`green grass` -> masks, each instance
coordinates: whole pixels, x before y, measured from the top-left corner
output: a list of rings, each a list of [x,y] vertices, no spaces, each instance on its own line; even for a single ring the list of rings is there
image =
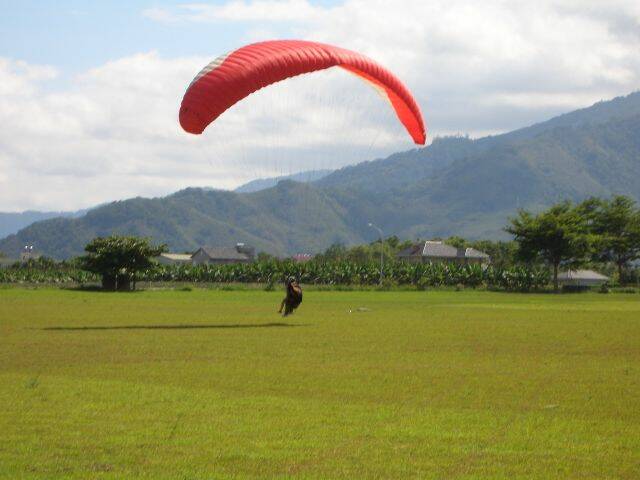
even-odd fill
[[[419,479],[640,478],[640,298],[636,295],[524,295],[484,292],[308,292],[298,313],[283,320],[275,312],[281,293],[257,291],[156,291],[116,294],[48,289],[28,290],[0,288],[0,478],[151,478],[155,479],[252,478],[415,478]]]

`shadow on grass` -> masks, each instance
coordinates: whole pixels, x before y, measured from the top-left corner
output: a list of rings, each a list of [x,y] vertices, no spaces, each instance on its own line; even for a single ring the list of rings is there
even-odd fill
[[[46,327],[41,330],[56,331],[81,331],[104,330],[124,330],[137,329],[160,330],[200,329],[232,329],[255,328],[275,328],[302,327],[307,325],[301,324],[294,324],[277,322],[275,323],[253,324],[191,324],[169,325],[133,325],[111,326],[90,326],[68,327]]]
[[[64,290],[79,292],[103,293],[108,294],[122,293],[131,294],[140,292],[144,292],[144,289],[128,290],[114,290],[104,289],[99,285],[78,285],[74,286],[63,286],[59,289]]]

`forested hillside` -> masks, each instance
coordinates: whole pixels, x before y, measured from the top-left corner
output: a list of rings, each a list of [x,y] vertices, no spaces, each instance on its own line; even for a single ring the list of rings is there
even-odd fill
[[[377,234],[366,225],[373,221],[387,233],[407,238],[459,235],[470,238],[498,238],[506,236],[501,229],[518,208],[538,209],[565,198],[578,200],[592,195],[605,196],[618,193],[640,198],[640,92],[634,94],[567,114],[533,126],[502,135],[473,140],[463,137],[437,138],[431,146],[395,154],[385,159],[367,162],[338,170],[311,184],[301,184],[286,179],[274,187],[251,193],[188,189],[163,198],[151,199],[135,198],[98,207],[81,218],[52,219],[36,223],[0,241],[0,250],[14,256],[23,244],[34,244],[42,253],[59,258],[77,255],[90,238],[115,232],[153,237],[154,241],[166,242],[173,251],[190,251],[201,245],[231,245],[240,241],[254,245],[257,249],[281,255],[297,252],[317,252],[336,242],[348,244],[374,239]]]

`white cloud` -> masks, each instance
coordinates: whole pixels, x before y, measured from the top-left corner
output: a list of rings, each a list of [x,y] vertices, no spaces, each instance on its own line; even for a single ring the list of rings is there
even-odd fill
[[[640,35],[640,4],[634,0],[616,0],[606,3],[594,0],[578,0],[523,2],[456,0],[406,0],[399,2],[384,0],[348,0],[337,6],[322,8],[305,0],[257,1],[231,1],[221,5],[186,4],[171,10],[162,10],[165,17],[175,21],[210,22],[249,22],[249,29],[270,32],[269,26],[287,19],[286,27],[281,34],[333,43],[366,53],[398,73],[418,96],[430,124],[438,131],[467,130],[471,132],[486,130],[486,126],[468,124],[463,114],[470,108],[482,108],[489,122],[496,122],[487,99],[500,99],[500,105],[514,106],[513,116],[504,117],[497,129],[504,130],[516,126],[511,121],[514,117],[521,118],[527,108],[532,121],[540,119],[539,114],[553,113],[611,96],[629,92],[639,87],[640,53],[636,41],[629,41],[630,34]],[[459,106],[458,115],[453,118],[455,124],[442,122]],[[249,35],[250,40],[258,40],[259,36]],[[253,27],[259,21],[260,28]]]
[[[231,187],[256,176],[338,166],[413,146],[389,109],[369,88],[339,69],[304,76],[264,89],[230,109],[198,138],[181,132],[176,115],[184,89],[199,69],[222,52],[212,51],[210,58],[165,58],[154,52],[124,57],[83,73],[61,91],[42,87],[58,74],[56,68],[0,58],[0,202],[0,210],[76,208],[135,195],[161,195],[182,187],[200,185]],[[328,42],[366,53],[397,73],[417,96],[432,135],[463,132],[476,136],[520,127],[566,111],[640,88],[640,5],[636,0],[603,2],[578,0],[533,2],[424,0],[351,0],[327,9],[303,0],[256,0],[216,4],[185,4],[172,9],[153,9],[142,12],[147,18],[163,23],[204,23],[235,22],[244,27],[243,40],[284,35]]]
[[[12,61],[0,57],[0,96],[18,96],[23,97],[34,93],[32,86],[33,82],[48,80],[56,77],[58,73],[53,67],[47,66],[38,66],[30,65],[23,61]]]
[[[141,185],[143,194],[164,193],[163,184],[187,182],[198,175],[170,159],[171,152],[177,150],[180,139],[176,119],[177,101],[185,81],[204,59],[164,60],[151,53],[118,60],[86,73],[75,80],[68,90],[52,92],[42,88],[46,76],[20,73],[21,64],[4,59],[0,64],[0,79],[13,75],[15,85],[11,92],[0,94],[0,165],[8,178],[0,179],[0,210],[31,208],[75,208],[137,193],[135,185]],[[167,162],[179,167],[179,172],[158,174]],[[145,185],[139,178],[144,175],[157,177],[158,183]],[[28,66],[28,72],[49,70]]]
[[[165,59],[152,51],[113,61],[79,75],[68,89],[53,92],[43,88],[53,71],[47,67],[32,66],[4,59],[0,63],[0,78],[7,86],[0,96],[0,171],[8,173],[0,179],[0,211],[27,209],[73,209],[136,195],[152,196],[166,194],[188,186],[210,186],[230,188],[259,176],[275,176],[308,169],[334,167],[369,158],[373,140],[389,154],[404,134],[399,124],[387,130],[377,128],[377,121],[395,123],[393,116],[373,90],[361,85],[359,80],[341,71],[328,71],[300,77],[262,90],[224,114],[200,136],[191,136],[180,129],[177,116],[184,89],[208,58]],[[376,118],[370,114],[381,109]]]
[[[151,8],[143,11],[143,15],[153,20],[168,23],[174,23],[183,21],[194,22],[244,21],[249,22],[303,22],[315,20],[321,15],[325,14],[327,10],[313,5],[305,0],[269,0],[247,1],[236,0],[220,5],[213,5],[202,3],[184,4],[175,9],[157,8]]]

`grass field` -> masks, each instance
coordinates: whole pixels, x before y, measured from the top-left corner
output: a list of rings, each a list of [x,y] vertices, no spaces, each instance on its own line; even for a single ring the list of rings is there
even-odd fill
[[[528,478],[640,479],[640,295],[526,295],[480,292],[308,292],[298,313],[284,319],[275,314],[281,293],[257,291],[155,291],[115,294],[48,289],[0,289],[0,478],[159,478],[174,479],[271,478],[496,479]]]

